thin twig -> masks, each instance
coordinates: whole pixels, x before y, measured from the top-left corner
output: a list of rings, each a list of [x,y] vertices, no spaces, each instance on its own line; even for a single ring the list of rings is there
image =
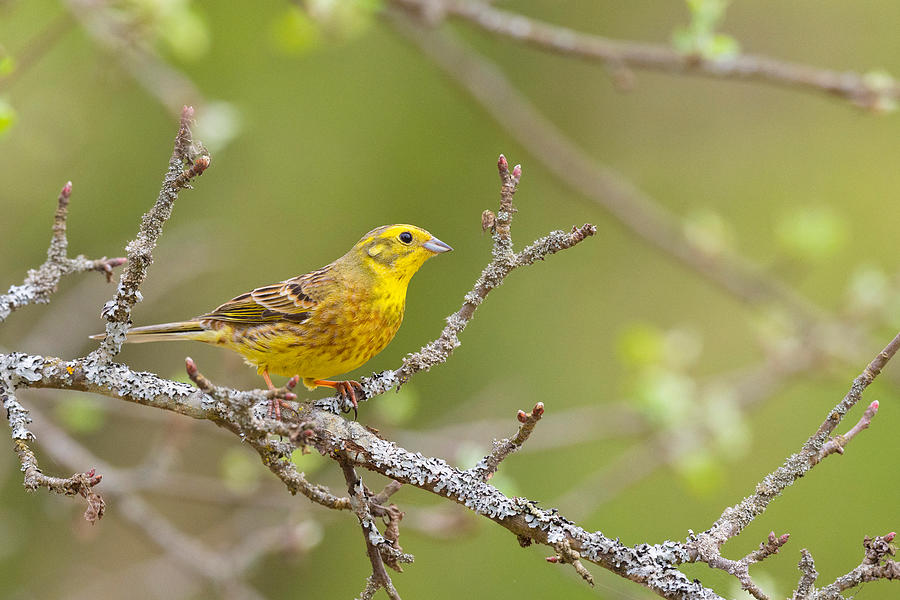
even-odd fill
[[[900,580],[900,562],[885,558],[896,554],[896,550],[891,543],[896,535],[895,531],[885,535],[873,538],[865,537],[863,544],[865,551],[865,557],[860,565],[848,573],[839,577],[832,583],[818,590],[812,588],[812,584],[815,580],[816,572],[810,556],[806,552],[800,564],[804,575],[794,595],[794,600],[842,600],[846,597],[841,593],[864,583],[881,579],[892,580]],[[807,565],[803,562],[808,558]]]
[[[67,258],[68,243],[66,229],[69,203],[72,191],[72,182],[67,182],[62,188],[58,197],[51,239],[47,253],[47,260],[37,269],[29,270],[23,285],[9,287],[8,293],[0,295],[0,324],[15,310],[30,304],[47,304],[56,289],[61,278],[66,275],[93,270],[103,272],[109,281],[113,268],[119,266],[126,261],[122,258],[108,259],[104,257],[100,259],[92,260],[80,255],[74,258]]]
[[[829,455],[834,453],[843,454],[845,446],[862,431],[869,427],[879,408],[879,402],[876,400],[871,403],[857,423],[843,435],[838,435],[828,439],[824,444],[817,455],[811,459],[818,463]]]
[[[572,549],[568,540],[563,540],[554,545],[557,552],[556,556],[546,558],[547,562],[558,564],[571,564],[576,572],[581,576],[583,580],[593,587],[594,583],[593,577],[589,571],[585,568],[580,559],[580,554],[576,551]]]
[[[535,426],[544,413],[544,403],[539,401],[529,413],[519,410],[517,414],[517,419],[521,424],[515,437],[494,442],[493,450],[476,465],[471,471],[485,481],[489,480],[497,470],[501,462],[511,454],[519,450],[531,434]]]
[[[432,23],[444,15],[461,19],[491,34],[553,53],[608,65],[618,71],[625,69],[642,69],[680,75],[697,75],[717,79],[733,79],[826,93],[847,100],[860,107],[874,111],[883,110],[894,100],[900,98],[900,87],[893,79],[878,81],[855,72],[840,72],[758,55],[744,54],[719,58],[708,58],[698,54],[680,53],[667,45],[614,40],[551,24],[516,13],[492,7],[486,2],[467,0],[389,0],[393,4],[420,13],[426,11]]]
[[[429,58],[477,101],[481,107],[534,157],[570,188],[599,205],[621,224],[646,243],[660,251],[664,257],[678,261],[745,303],[755,305],[776,302],[788,310],[801,322],[809,323],[827,321],[822,310],[788,286],[766,274],[759,266],[731,252],[711,252],[685,236],[681,220],[613,169],[593,160],[517,90],[498,66],[466,46],[447,30],[428,30],[396,11],[386,11],[385,15],[395,29],[414,43]]]
[[[727,509],[711,528],[706,532],[717,546],[721,546],[724,542],[740,533],[753,519],[764,511],[770,502],[786,488],[808,472],[818,461],[818,457],[829,436],[839,424],[846,413],[859,401],[864,390],[874,380],[900,347],[900,332],[896,337],[877,355],[854,381],[850,389],[842,400],[831,412],[819,428],[807,441],[799,452],[787,458],[783,466],[766,476],[758,486],[754,494],[746,498],[738,505]]]
[[[96,474],[94,468],[84,473],[77,473],[68,478],[61,478],[44,475],[38,465],[37,460],[33,452],[24,440],[14,440],[14,447],[19,457],[24,477],[24,487],[31,492],[43,487],[54,493],[65,495],[78,495],[86,499],[87,507],[83,516],[88,522],[93,523],[102,518],[105,511],[105,500],[92,488],[101,482],[102,475]]]

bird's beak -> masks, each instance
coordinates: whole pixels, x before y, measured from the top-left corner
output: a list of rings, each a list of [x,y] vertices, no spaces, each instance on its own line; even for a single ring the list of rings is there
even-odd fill
[[[432,237],[424,243],[423,242],[423,247],[428,250],[435,253],[441,253],[454,250],[449,245],[434,237]]]

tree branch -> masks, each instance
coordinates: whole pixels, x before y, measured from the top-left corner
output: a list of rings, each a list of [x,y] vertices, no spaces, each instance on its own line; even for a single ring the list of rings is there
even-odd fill
[[[483,481],[488,481],[498,469],[501,462],[509,455],[519,450],[531,434],[535,426],[542,416],[544,411],[544,406],[543,402],[538,402],[530,413],[519,410],[516,417],[521,424],[515,437],[494,442],[494,447],[491,453],[483,458],[471,471]]]
[[[339,460],[349,490],[352,509],[357,516],[362,532],[370,562],[372,566],[372,573],[368,578],[362,597],[371,598],[378,589],[384,588],[388,596],[393,600],[400,600],[400,596],[394,586],[385,568],[382,552],[390,552],[395,549],[390,547],[389,543],[378,531],[368,505],[368,499],[365,487],[347,458],[342,456]]]
[[[185,106],[182,112],[179,130],[176,136],[173,151],[156,203],[143,217],[137,237],[127,245],[128,264],[121,277],[115,297],[104,306],[101,315],[107,320],[106,334],[98,349],[90,355],[94,362],[108,362],[119,353],[127,332],[131,325],[130,317],[133,306],[142,299],[139,289],[145,278],[152,259],[152,253],[162,232],[164,224],[169,218],[180,190],[189,187],[190,180],[203,173],[210,163],[210,157],[201,145],[195,147],[191,132],[194,111],[192,107]]]
[[[891,78],[883,80],[852,72],[839,72],[747,53],[719,58],[708,58],[696,53],[680,53],[667,45],[620,41],[580,32],[493,7],[488,2],[467,0],[389,0],[392,4],[422,16],[431,24],[437,24],[445,15],[462,20],[490,34],[550,52],[591,62],[604,64],[618,71],[634,68],[680,75],[694,75],[717,79],[732,79],[762,83],[808,91],[821,92],[849,101],[859,107],[874,111],[887,110],[900,96],[900,85]]]
[[[59,194],[53,227],[53,232],[47,255],[47,260],[37,269],[29,270],[26,278],[22,285],[10,287],[7,293],[0,295],[0,324],[15,310],[30,304],[47,304],[55,291],[62,276],[93,270],[103,272],[110,281],[113,268],[125,263],[125,259],[119,258],[90,260],[81,255],[69,259],[67,255],[68,246],[66,227],[69,202],[72,190],[72,182],[67,182]]]
[[[521,413],[522,426],[514,440],[501,444],[477,467],[466,472],[452,467],[443,460],[411,452],[379,436],[377,432],[335,414],[336,400],[299,405],[296,424],[266,419],[261,405],[271,398],[261,389],[242,392],[212,385],[188,360],[188,373],[200,389],[129,369],[110,360],[118,351],[155,246],[179,190],[210,164],[203,151],[193,152],[189,126],[190,111],[185,111],[161,193],[153,209],[145,216],[137,239],[128,246],[129,262],[114,299],[106,304],[107,338],[98,350],[86,357],[70,360],[17,353],[0,354],[0,387],[15,439],[23,443],[32,436],[26,429],[28,414],[15,397],[16,388],[50,388],[89,391],[214,422],[252,446],[292,493],[299,492],[327,508],[354,510],[363,530],[373,571],[362,596],[369,597],[383,586],[391,597],[398,596],[384,568],[410,559],[397,546],[400,509],[381,505],[400,484],[409,484],[460,504],[512,531],[521,544],[540,543],[555,549],[558,561],[571,563],[586,580],[591,578],[580,561],[590,561],[670,599],[715,600],[720,596],[677,570],[678,564],[701,561],[733,572],[761,599],[745,568],[773,554],[788,537],[774,538],[739,561],[728,561],[719,554],[720,546],[766,510],[769,502],[819,461],[819,456],[839,422],[900,347],[900,334],[872,361],[805,446],[757,486],[756,493],[725,512],[709,530],[685,543],[668,541],[630,547],[599,532],[589,532],[560,515],[556,509],[544,509],[525,497],[509,498],[485,481],[505,457],[524,443],[543,411],[539,403],[530,415]],[[459,343],[458,336],[486,296],[516,268],[575,245],[595,232],[593,225],[553,232],[515,253],[509,228],[515,211],[512,201],[522,174],[520,166],[511,169],[502,155],[497,165],[502,184],[498,214],[484,213],[482,222],[493,231],[492,258],[457,312],[450,316],[440,337],[406,358],[400,368],[373,376],[365,382],[368,397],[400,385],[415,373],[445,361]],[[310,484],[289,459],[293,450],[309,445],[340,463],[351,494],[346,498],[335,497],[325,488]],[[832,584],[839,591],[867,578],[893,578],[896,562],[884,561],[893,535],[867,542],[867,559],[859,569]],[[380,494],[372,495],[357,477],[356,466],[385,475],[395,481]],[[811,558],[800,587],[812,591]],[[869,423],[874,412],[849,432],[851,439]],[[375,525],[375,517],[389,518],[384,536]],[[272,433],[288,439],[273,439]]]
[[[446,30],[429,30],[394,9],[384,15],[395,29],[412,42],[456,83],[480,104],[482,108],[533,156],[570,188],[598,205],[628,230],[668,258],[678,261],[744,303],[755,306],[773,302],[786,309],[801,323],[826,323],[828,319],[820,308],[780,281],[767,275],[762,268],[730,251],[713,252],[686,237],[682,221],[613,169],[593,160],[519,92],[496,64],[466,46]]]
[[[766,476],[758,486],[754,494],[745,498],[740,504],[726,509],[709,530],[699,536],[698,549],[702,555],[708,555],[713,546],[716,550],[729,539],[737,535],[757,516],[763,513],[770,502],[786,488],[808,472],[820,460],[819,455],[829,436],[838,425],[844,416],[859,400],[863,392],[897,351],[900,346],[900,332],[892,341],[877,355],[854,381],[850,389],[840,403],[832,409],[825,421],[803,446],[800,451],[787,458],[783,466]],[[700,546],[706,546],[705,550]]]

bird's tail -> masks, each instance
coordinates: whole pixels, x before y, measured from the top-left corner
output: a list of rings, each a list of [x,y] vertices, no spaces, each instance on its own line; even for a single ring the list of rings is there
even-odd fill
[[[207,337],[213,338],[215,333],[206,329],[197,321],[185,321],[130,328],[126,335],[126,343],[137,343],[180,340],[195,340],[206,341]],[[105,334],[90,335],[90,339],[105,339]]]

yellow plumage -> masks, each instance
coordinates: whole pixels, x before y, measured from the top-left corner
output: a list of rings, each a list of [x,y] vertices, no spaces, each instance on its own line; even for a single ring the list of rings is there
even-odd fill
[[[326,379],[359,367],[383,349],[394,337],[403,319],[407,287],[411,278],[429,257],[452,249],[423,229],[410,225],[399,224],[380,227],[369,232],[345,255],[321,269],[240,295],[210,312],[188,321],[132,328],[128,333],[126,342],[178,340],[196,340],[225,347],[241,354],[247,363],[256,367],[271,389],[270,373],[287,376],[299,375],[310,390],[322,385],[335,388],[348,395],[355,406],[354,382],[333,382]]]

